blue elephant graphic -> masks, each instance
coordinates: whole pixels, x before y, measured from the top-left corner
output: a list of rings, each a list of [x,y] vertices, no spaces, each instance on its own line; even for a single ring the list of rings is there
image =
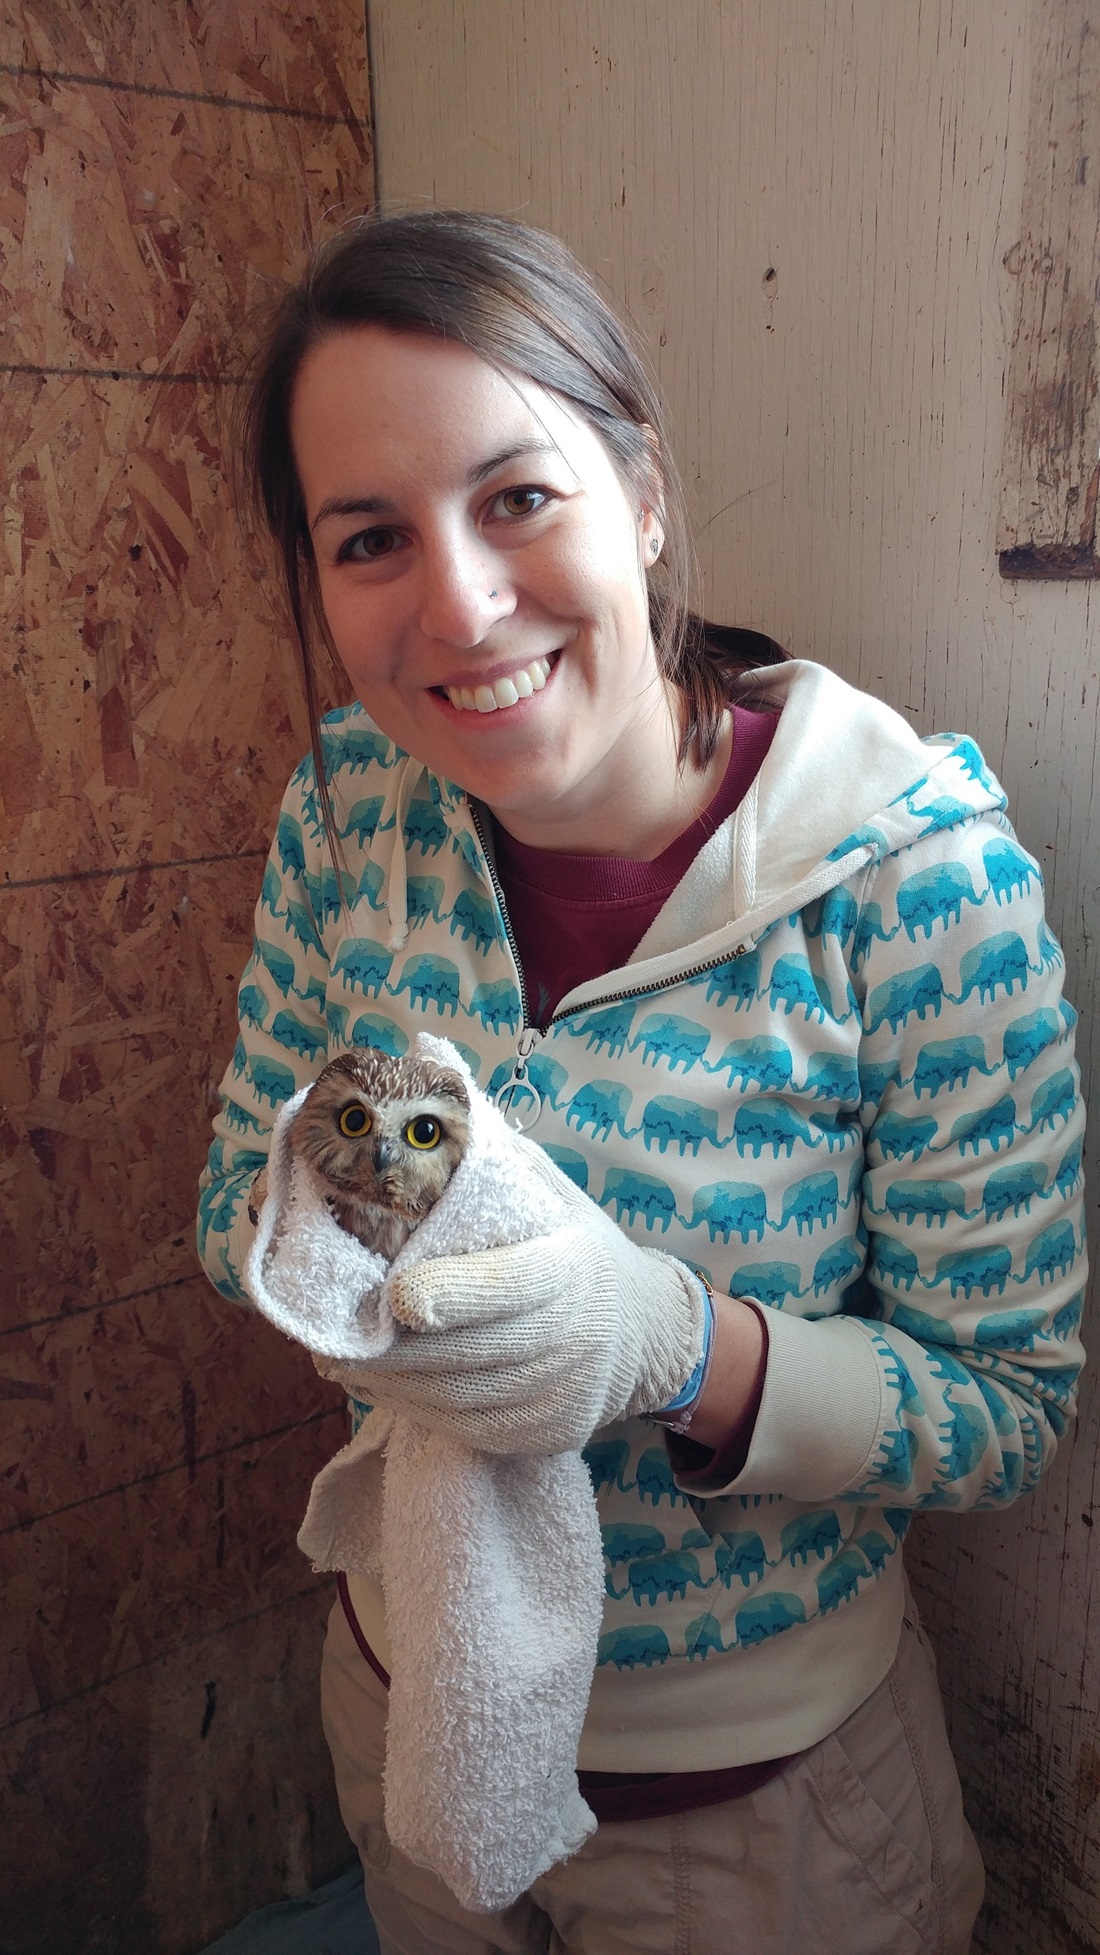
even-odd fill
[[[772,1008],[777,1010],[781,1003],[787,1017],[800,1007],[805,1013],[807,1021],[816,1018],[823,1022],[825,1017],[836,1017],[828,988],[823,978],[814,973],[807,959],[797,955],[787,955],[776,959],[766,993]]]
[[[505,1026],[512,1030],[518,1029],[522,1018],[522,1005],[518,988],[508,980],[477,984],[471,996],[471,1013],[479,1018],[483,1027],[491,1027],[495,1033]]]
[[[203,1240],[212,1231],[216,1234],[226,1233],[232,1226],[234,1216],[243,1198],[246,1184],[240,1182],[226,1187],[212,1186],[200,1191],[198,1214]]]
[[[613,1081],[595,1080],[580,1088],[570,1101],[565,1114],[566,1123],[574,1125],[580,1132],[587,1126],[591,1126],[594,1137],[608,1138],[613,1129],[626,1136],[625,1120],[632,1098],[629,1089]]]
[[[292,900],[287,902],[285,912],[285,922],[287,930],[306,948],[314,949],[323,954],[323,947],[318,932],[314,913],[305,904]]]
[[[800,1238],[805,1228],[810,1234],[819,1222],[823,1227],[837,1219],[839,1200],[839,1189],[836,1173],[822,1172],[800,1179],[790,1186],[785,1195],[779,1229],[785,1229],[792,1220],[795,1224],[797,1233]]]
[[[876,1232],[870,1236],[870,1272],[874,1280],[880,1283],[887,1282],[895,1286],[903,1285],[910,1292],[919,1275],[919,1267],[915,1253],[895,1239],[885,1234]]]
[[[953,827],[973,816],[973,809],[962,801],[950,796],[940,796],[922,806],[911,810],[926,824],[919,831],[918,840],[947,828]]]
[[[995,901],[999,907],[1003,900],[1011,901],[1017,890],[1027,892],[1033,880],[1041,883],[1041,875],[1037,865],[1013,841],[1006,839],[989,842],[982,850],[983,862]]]
[[[919,930],[927,940],[931,938],[935,923],[960,922],[963,902],[978,905],[980,901],[968,870],[959,861],[940,864],[907,878],[897,889],[896,905],[899,918],[910,941],[915,942]]]
[[[718,1147],[718,1117],[715,1111],[686,1100],[671,1096],[651,1099],[643,1110],[640,1130],[648,1152],[655,1142],[661,1154],[665,1153],[670,1145],[676,1145],[681,1159],[689,1149],[695,1159],[704,1143]]]
[[[800,1286],[801,1272],[796,1264],[785,1262],[769,1262],[742,1266],[731,1276],[730,1293],[747,1296],[769,1307],[782,1308],[788,1297],[800,1298],[804,1293]]]
[[[335,869],[330,865],[325,865],[317,875],[307,873],[303,878],[313,918],[322,924],[339,916],[343,902],[358,893],[349,876],[345,874],[338,879]]]
[[[1039,972],[1043,972],[1059,967],[1064,961],[1059,943],[1045,922],[1041,922],[1037,934],[1037,950],[1039,958],[1038,964],[1031,968]]]
[[[278,1043],[304,1057],[314,1058],[324,1054],[327,1046],[327,1037],[324,1031],[299,1019],[295,1013],[289,1010],[283,1010],[278,1013],[270,1029],[270,1036]]]
[[[635,1485],[643,1505],[648,1498],[655,1508],[662,1499],[667,1499],[673,1508],[679,1503],[688,1504],[688,1497],[676,1487],[668,1455],[663,1446],[646,1449],[639,1457],[635,1467]]]
[[[485,954],[497,940],[498,930],[496,906],[491,899],[474,890],[463,890],[456,899],[450,921],[450,935],[460,931],[464,940],[472,938],[478,951]]]
[[[287,952],[268,943],[262,939],[256,939],[255,952],[271,976],[273,981],[283,996],[287,997],[293,988],[294,977],[296,973],[294,960]]]
[[[812,1553],[821,1561],[835,1555],[841,1547],[842,1535],[839,1520],[835,1511],[826,1509],[803,1514],[783,1528],[780,1542],[781,1558],[788,1559],[793,1567],[798,1560],[805,1567]]]
[[[933,1098],[942,1090],[953,1091],[956,1085],[966,1085],[971,1073],[977,1071],[984,1076],[989,1076],[997,1069],[987,1066],[983,1040],[977,1036],[967,1036],[945,1041],[931,1042],[921,1047],[916,1060],[912,1083],[918,1101],[926,1089]]]
[[[994,794],[999,792],[998,784],[986,765],[984,758],[974,741],[967,736],[958,736],[956,745],[952,750],[952,757],[958,759],[965,769],[968,777],[988,792]]]
[[[669,1186],[658,1178],[628,1170],[613,1170],[607,1175],[601,1199],[601,1207],[614,1206],[616,1222],[622,1223],[625,1214],[632,1223],[640,1216],[649,1232],[657,1223],[665,1234],[677,1213],[674,1193]]]
[[[1064,1341],[1077,1330],[1082,1317],[1084,1297],[1084,1290],[1076,1292],[1054,1316],[1051,1322],[1051,1333],[1058,1341]]]
[[[899,1352],[884,1337],[876,1336],[874,1340],[875,1346],[882,1360],[884,1373],[888,1382],[898,1394],[898,1411],[923,1416],[925,1411],[923,1401],[910,1372]]]
[[[886,1191],[885,1212],[896,1218],[902,1218],[911,1224],[921,1217],[929,1230],[936,1221],[943,1230],[949,1215],[968,1217],[965,1191],[957,1181],[929,1181],[901,1181],[891,1184]]]
[[[790,1047],[779,1037],[759,1036],[753,1039],[730,1042],[715,1062],[705,1061],[706,1069],[717,1074],[728,1070],[730,1086],[736,1078],[744,1091],[752,1083],[763,1090],[781,1090],[790,1083],[793,1072],[793,1057]]]
[[[759,1099],[738,1107],[735,1115],[732,1135],[741,1156],[750,1150],[754,1159],[759,1159],[765,1147],[771,1147],[777,1161],[782,1150],[790,1160],[797,1140],[809,1145],[814,1145],[812,1133],[805,1121],[785,1105]]]
[[[372,993],[377,998],[387,980],[394,961],[394,954],[380,943],[370,939],[349,938],[341,946],[333,962],[332,971],[334,977],[343,977],[349,989]]]
[[[961,992],[953,1002],[963,1004],[976,989],[981,1002],[992,1001],[1001,986],[1009,997],[1014,995],[1014,986],[1026,987],[1030,968],[1026,946],[1017,932],[1002,932],[991,937],[964,954],[960,962]]]
[[[574,1023],[568,1023],[567,1030],[571,1036],[585,1038],[588,1051],[601,1051],[606,1047],[611,1057],[621,1056],[625,1050],[627,1037],[634,1019],[636,1007],[632,1000],[626,1000],[587,1014]]]
[[[890,845],[882,831],[870,824],[864,824],[853,831],[825,855],[827,861],[838,861],[859,848],[871,847],[880,861],[889,851]]]
[[[1012,1096],[1004,1096],[993,1104],[974,1113],[961,1116],[951,1127],[950,1139],[957,1144],[962,1155],[971,1147],[977,1157],[983,1143],[988,1143],[994,1153],[998,1152],[1002,1140],[1010,1145],[1015,1136],[1017,1125],[1017,1108]]]
[[[1053,1283],[1056,1274],[1065,1274],[1072,1267],[1078,1252],[1074,1228],[1070,1221],[1065,1220],[1049,1225],[1034,1239],[1029,1248],[1021,1281],[1026,1281],[1036,1273],[1041,1285],[1049,1279]]]
[[[805,1608],[800,1598],[792,1593],[776,1592],[749,1597],[736,1612],[734,1627],[738,1643],[744,1646],[756,1645],[805,1621]]]
[[[855,897],[844,885],[838,885],[808,911],[807,915],[806,934],[809,938],[834,938],[842,949],[853,936],[857,927],[859,912]]]
[[[297,1080],[291,1068],[275,1060],[260,1056],[253,1059],[248,1068],[248,1075],[257,1097],[275,1106],[292,1097],[297,1087]]]
[[[825,1614],[839,1607],[841,1603],[851,1600],[857,1593],[860,1583],[868,1577],[870,1570],[862,1555],[852,1546],[837,1554],[834,1560],[815,1577],[820,1613]]]
[[[604,1633],[598,1640],[597,1665],[612,1665],[621,1672],[624,1667],[632,1671],[639,1663],[648,1669],[655,1663],[664,1663],[670,1655],[670,1647],[664,1631],[656,1624],[644,1626],[621,1628]]]
[[[255,984],[242,984],[237,996],[238,1016],[241,1022],[263,1027],[269,1008],[268,1002],[263,992]]]
[[[760,959],[757,951],[743,953],[716,966],[708,973],[703,974],[707,982],[706,1000],[708,1004],[724,1005],[732,1004],[735,1011],[751,1005],[758,995],[760,976]]]
[[[1073,1071],[1068,1068],[1059,1071],[1037,1089],[1031,1104],[1029,1133],[1049,1125],[1053,1131],[1059,1119],[1068,1124],[1076,1106],[1076,1084]]]
[[[858,1075],[862,1102],[878,1106],[889,1087],[901,1084],[901,1074],[899,1062],[895,1059],[883,1062],[860,1061],[858,1068]]]
[[[648,1525],[614,1523],[601,1526],[604,1559],[612,1567],[644,1557],[662,1554],[666,1548],[666,1537],[657,1529]]]
[[[911,1118],[897,1114],[887,1114],[879,1118],[873,1126],[869,1140],[878,1144],[884,1159],[902,1159],[910,1157],[915,1161],[919,1160],[927,1147],[934,1141],[938,1132],[938,1123],[932,1118]]]
[[[836,1286],[843,1284],[862,1268],[863,1257],[858,1247],[851,1241],[844,1241],[830,1245],[820,1256],[815,1265],[812,1278],[813,1291],[816,1298]]]
[[[482,1062],[482,1056],[472,1047],[452,1035],[451,1042],[464,1060],[476,1080],[479,1074]]]
[[[221,1100],[222,1113],[226,1124],[237,1132],[244,1133],[251,1131],[258,1134],[261,1130],[259,1120],[250,1112],[222,1095]]]
[[[937,1284],[947,1281],[953,1299],[961,1290],[968,1300],[976,1288],[987,1298],[994,1289],[1003,1294],[1011,1271],[1012,1257],[1010,1249],[999,1247],[988,1247],[953,1252],[938,1259],[933,1280]]]
[[[327,773],[331,776],[340,768],[347,768],[351,773],[366,772],[371,765],[392,766],[398,760],[406,757],[401,749],[393,745],[385,736],[371,728],[345,726],[338,728],[322,727],[322,749]]]
[[[768,1563],[763,1541],[756,1531],[730,1531],[723,1529],[721,1533],[721,1545],[717,1546],[715,1558],[718,1579],[728,1590],[736,1577],[746,1589],[763,1580]]]
[[[919,1449],[917,1434],[907,1427],[895,1426],[881,1441],[873,1474],[868,1489],[886,1486],[902,1491],[911,1485],[915,1460]]]
[[[378,862],[368,859],[363,866],[355,892],[355,902],[365,900],[372,909],[380,910],[384,907],[382,893],[385,880],[385,872]]]
[[[1043,1008],[1013,1021],[1005,1028],[1003,1038],[1003,1057],[1009,1073],[1010,1080],[1014,1081],[1018,1073],[1026,1069],[1042,1051],[1061,1037],[1062,1029],[1058,1017],[1052,1009]]]
[[[584,1192],[588,1192],[589,1178],[589,1165],[584,1156],[574,1150],[553,1143],[543,1142],[543,1148],[558,1168]]]
[[[457,1013],[459,1001],[459,970],[449,959],[430,953],[422,953],[408,959],[404,965],[397,985],[388,987],[395,997],[407,990],[411,1006],[426,1011],[430,1002],[441,1016],[447,1010],[453,1016]]]
[[[868,1002],[869,1022],[866,1030],[872,1035],[885,1021],[895,1033],[914,1014],[923,1022],[929,1009],[937,1018],[941,1012],[944,995],[941,973],[934,964],[927,964],[899,972],[872,990]]]
[[[594,1494],[616,1487],[620,1492],[632,1491],[636,1482],[623,1480],[623,1471],[629,1459],[630,1446],[627,1440],[592,1441],[583,1449],[582,1457],[591,1478]],[[657,1542],[653,1544],[654,1550],[665,1545],[663,1536],[658,1536]],[[630,1549],[631,1554],[642,1552],[640,1547]],[[657,1530],[645,1530],[655,1534]]]
[[[876,1530],[871,1530],[855,1538],[852,1545],[855,1550],[862,1554],[872,1572],[877,1575],[881,1572],[890,1556],[896,1551],[897,1542],[890,1543]]]
[[[667,1060],[671,1073],[681,1064],[686,1074],[705,1053],[709,1043],[709,1033],[703,1025],[676,1015],[652,1014],[643,1019],[629,1047],[632,1052],[642,1047],[642,1064],[652,1063],[655,1068],[662,1058]]]
[[[439,876],[411,876],[407,878],[406,895],[406,912],[410,924],[421,924],[430,918],[437,923],[441,920],[441,906],[444,894],[444,884]]]
[[[509,1097],[509,1105],[522,1106],[525,1097],[533,1098],[536,1093],[557,1109],[562,1089],[568,1084],[568,1074],[561,1064],[544,1054],[538,1054],[526,1059],[517,1078],[516,1061],[503,1061],[493,1072],[487,1090],[490,1098],[496,1098],[510,1080],[515,1080],[515,1094]]]
[[[863,905],[859,915],[853,940],[852,955],[853,969],[858,972],[862,967],[875,941],[891,942],[901,928],[900,923],[890,930],[883,925],[880,903],[869,901]]]
[[[984,1377],[980,1371],[971,1374],[971,1382],[976,1385],[985,1403],[995,1430],[999,1437],[1007,1437],[1016,1433],[1017,1427],[1016,1417],[991,1379]]]
[[[1011,1311],[995,1313],[980,1320],[975,1329],[974,1342],[977,1349],[988,1352],[1029,1352],[1034,1350],[1036,1337],[1042,1332],[1046,1322],[1047,1313],[1042,1307],[1030,1306]]]
[[[247,1050],[244,1044],[242,1037],[238,1034],[233,1050],[230,1063],[234,1076],[238,1079],[245,1074],[249,1063]]]
[[[372,838],[378,827],[384,803],[382,794],[356,801],[350,808],[347,822],[341,831],[342,838],[347,839],[353,836],[360,847]]]
[[[716,1618],[708,1612],[690,1621],[685,1631],[685,1649],[689,1662],[697,1656],[704,1660],[711,1651],[724,1652],[725,1648],[721,1634],[721,1626]]]
[[[298,821],[284,810],[279,816],[276,832],[276,844],[283,873],[303,876],[305,869],[305,855],[301,827]]]
[[[1064,1197],[1074,1190],[1080,1180],[1082,1171],[1083,1140],[1079,1137],[1062,1158],[1056,1170],[1055,1181],[1058,1190]]]
[[[719,1182],[699,1188],[695,1193],[691,1227],[705,1224],[712,1244],[719,1236],[726,1243],[734,1233],[746,1244],[752,1234],[762,1241],[767,1220],[766,1192],[756,1184],[737,1182]]]
[[[676,1550],[630,1562],[628,1570],[628,1588],[620,1591],[609,1588],[609,1593],[620,1600],[629,1592],[637,1606],[644,1601],[654,1608],[660,1599],[681,1600],[685,1598],[689,1587],[704,1589],[713,1585],[716,1578],[704,1579],[695,1555],[681,1550]]]
[[[1014,1218],[1029,1208],[1033,1199],[1044,1194],[1046,1186],[1046,1169],[1040,1163],[1012,1163],[991,1173],[986,1181],[983,1192],[983,1205],[986,1221],[1000,1222],[1011,1208]]]
[[[859,1069],[854,1055],[843,1053],[818,1052],[810,1055],[803,1090],[817,1098],[839,1101],[853,1106],[857,1104],[861,1096],[861,1083]]]
[[[334,1000],[325,1000],[325,1017],[329,1046],[333,1047],[349,1043],[345,1037],[350,1013],[348,1007]]]
[[[937,1427],[941,1436],[938,1469],[940,1476],[949,1483],[965,1479],[977,1468],[989,1443],[988,1431],[984,1418],[974,1407],[952,1400],[949,1387],[944,1396],[948,1417]]]
[[[913,1306],[899,1302],[892,1305],[890,1316],[893,1324],[920,1343],[936,1346],[956,1346],[957,1340],[953,1327],[940,1318],[931,1315]]]
[[[405,822],[405,833],[408,845],[417,848],[424,854],[437,854],[448,840],[448,829],[438,809],[428,800],[421,798],[411,801]]]
[[[363,1014],[356,1021],[352,1031],[351,1042],[354,1047],[367,1047],[384,1052],[395,1058],[401,1058],[408,1052],[409,1039],[403,1030],[390,1019],[371,1014]]]

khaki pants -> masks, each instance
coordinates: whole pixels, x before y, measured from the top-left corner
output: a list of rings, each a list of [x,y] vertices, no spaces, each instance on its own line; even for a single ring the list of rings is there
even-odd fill
[[[576,1855],[538,1880],[529,1893],[501,1915],[475,1915],[463,1910],[442,1882],[391,1847],[383,1823],[381,1777],[387,1692],[358,1651],[339,1604],[330,1621],[322,1670],[322,1708],[344,1822],[363,1860],[366,1896],[385,1955],[968,1955],[984,1882],[979,1853],[963,1815],[957,1773],[949,1750],[932,1654],[912,1606],[908,1607],[895,1666],[872,1696],[838,1729],[761,1789],[735,1801],[666,1818],[602,1824]]]

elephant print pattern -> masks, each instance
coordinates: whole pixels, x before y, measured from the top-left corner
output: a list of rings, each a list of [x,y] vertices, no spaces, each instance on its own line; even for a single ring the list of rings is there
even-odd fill
[[[201,1197],[200,1241],[209,1274],[226,1295],[239,1295],[246,1191],[263,1160],[274,1110],[340,1049],[363,1044],[400,1057],[423,1027],[452,1037],[489,1093],[511,1090],[513,1109],[560,1167],[636,1241],[683,1258],[716,1287],[793,1318],[850,1317],[877,1362],[882,1410],[859,1477],[816,1504],[761,1492],[688,1501],[651,1426],[635,1420],[595,1436],[585,1452],[605,1532],[606,1613],[598,1660],[620,1674],[678,1662],[705,1667],[847,1609],[890,1568],[915,1509],[999,1506],[1034,1484],[1071,1409],[1082,1291],[1081,1114],[1059,951],[1043,919],[1040,870],[1012,835],[1001,794],[972,742],[950,735],[925,743],[925,773],[821,853],[825,890],[803,905],[783,904],[702,960],[685,944],[677,971],[648,981],[644,960],[563,1001],[545,1033],[529,1033],[518,1065],[525,1002],[497,890],[466,798],[419,769],[412,796],[397,794],[407,759],[355,707],[329,717],[323,734],[347,871],[342,893],[328,861],[310,761],[289,786],[256,913],[256,941],[239,993],[242,1035],[222,1085],[222,1108]],[[394,928],[392,864],[399,849],[407,867],[403,928]]]

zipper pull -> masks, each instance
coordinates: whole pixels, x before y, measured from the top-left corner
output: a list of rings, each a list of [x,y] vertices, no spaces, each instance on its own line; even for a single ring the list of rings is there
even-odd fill
[[[526,1132],[536,1124],[541,1115],[544,1103],[542,1095],[528,1074],[527,1062],[543,1035],[535,1028],[525,1026],[520,1033],[517,1042],[517,1054],[512,1073],[495,1095],[495,1102],[510,1126],[517,1132]]]

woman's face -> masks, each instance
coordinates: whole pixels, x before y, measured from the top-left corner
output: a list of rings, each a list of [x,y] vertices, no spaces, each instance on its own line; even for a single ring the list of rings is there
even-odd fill
[[[590,847],[598,850],[607,798],[635,791],[658,754],[676,756],[669,697],[658,673],[649,625],[643,562],[650,561],[659,522],[628,495],[600,439],[561,399],[516,374],[505,377],[456,343],[367,326],[332,335],[311,350],[301,366],[292,397],[291,433],[330,634],[361,702],[390,738],[494,809],[516,835],[545,844],[592,828]]]

